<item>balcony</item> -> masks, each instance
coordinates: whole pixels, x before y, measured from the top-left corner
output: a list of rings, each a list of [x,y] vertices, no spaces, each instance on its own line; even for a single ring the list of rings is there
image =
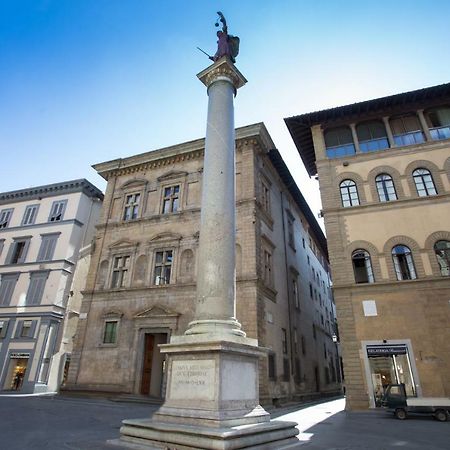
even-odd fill
[[[437,127],[433,128],[430,128],[430,134],[433,140],[437,140],[450,139],[450,126],[446,124],[446,126]]]
[[[330,158],[336,158],[353,155],[355,154],[355,147],[353,143],[348,143],[350,144],[346,144],[332,147],[327,147],[326,149],[327,157]]]
[[[389,148],[389,143],[387,138],[386,137],[382,137],[382,138],[373,139],[360,142],[360,148],[361,152],[367,152],[383,150]]]
[[[405,146],[419,144],[425,142],[424,134],[420,131],[412,131],[414,132],[410,132],[402,134],[394,135],[394,141],[397,146]]]

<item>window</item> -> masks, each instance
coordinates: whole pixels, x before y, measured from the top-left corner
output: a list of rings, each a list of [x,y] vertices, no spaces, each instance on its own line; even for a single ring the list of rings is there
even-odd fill
[[[283,361],[283,381],[289,381],[290,379],[290,367],[289,360],[288,358],[284,358]]]
[[[112,321],[106,321],[104,326],[103,341],[104,344],[115,344],[117,341],[117,332],[118,322],[119,321],[116,320]]]
[[[413,261],[412,255],[410,250],[407,246],[401,245],[396,245],[392,250],[392,256],[394,264],[397,280],[412,280],[417,278]]]
[[[292,247],[290,248],[295,249],[294,227],[294,219],[289,212],[288,214],[287,212],[287,218],[288,238],[288,244]]]
[[[43,295],[47,278],[48,278],[49,273],[47,270],[42,272],[35,272],[30,274],[30,282],[28,290],[26,296],[26,305],[40,305]]]
[[[342,203],[343,207],[356,206],[360,204],[356,184],[353,180],[348,179],[344,180],[340,183],[340,190]]]
[[[1,321],[0,319],[0,339],[5,338],[6,336],[7,331],[9,323],[9,321],[7,320],[2,319]]]
[[[424,137],[418,117],[412,114],[395,118],[390,120],[390,126],[393,134],[395,145],[401,146],[412,145],[422,143],[425,141]]]
[[[306,344],[304,335],[302,335],[301,338],[302,354],[305,355],[306,355]]]
[[[430,127],[430,132],[431,136],[434,140],[449,139],[450,137],[450,107],[443,107],[429,110],[426,115],[427,121]]]
[[[270,188],[263,182],[261,182],[261,194],[262,206],[266,212],[270,214],[271,207],[270,198]]]
[[[22,226],[35,224],[35,222],[39,205],[35,204],[36,205],[29,205],[26,207],[24,215],[22,221]]]
[[[355,151],[351,129],[347,127],[341,127],[325,131],[324,136],[326,148],[326,151],[328,158],[334,158],[343,157],[349,155],[353,155]]]
[[[272,286],[273,284],[272,271],[272,254],[267,250],[263,250],[263,280],[267,287],[268,286]]]
[[[368,252],[362,249],[357,249],[352,254],[352,261],[354,274],[356,283],[373,283],[374,279],[370,255]]]
[[[287,354],[288,352],[287,335],[287,333],[286,329],[282,328],[281,331],[282,346],[282,350],[283,354]]]
[[[33,321],[29,320],[26,320],[22,322],[22,325],[20,333],[20,337],[28,338],[29,337],[33,337],[34,332],[33,327]]]
[[[0,257],[1,255],[3,250],[4,244],[5,239],[4,241],[4,239],[0,239]]]
[[[436,195],[437,193],[432,176],[429,170],[424,168],[419,168],[413,171],[413,177],[417,192],[419,197],[425,197],[427,196]]]
[[[41,235],[42,240],[41,244],[37,258],[37,261],[51,261],[53,257],[56,246],[57,241],[60,233]]]
[[[127,195],[126,194],[124,211],[123,217],[123,220],[126,221],[136,219],[138,216],[139,208],[139,204],[141,196],[141,194],[139,193],[136,193]]]
[[[114,259],[112,276],[111,287],[114,288],[118,288],[123,287],[128,284],[129,267],[130,259],[130,255],[124,256],[116,256]]]
[[[276,368],[275,357],[275,353],[271,352],[269,352],[268,357],[268,378],[271,380],[275,380],[276,378]]]
[[[31,238],[27,237],[25,238],[14,238],[10,248],[9,253],[7,257],[7,264],[20,264],[25,262]]]
[[[0,229],[3,228],[7,228],[9,225],[10,220],[12,215],[13,209],[5,209],[1,211],[0,212]]]
[[[180,188],[179,184],[174,186],[166,187],[164,189],[163,205],[162,212],[163,214],[172,213],[178,211],[179,207],[179,200]]]
[[[393,181],[391,176],[385,173],[376,176],[375,180],[378,194],[380,202],[384,202],[388,201],[397,200],[397,197]]]
[[[293,339],[294,353],[297,354],[298,354],[298,340],[297,329],[294,327]]]
[[[317,337],[316,332],[316,328],[315,324],[312,325],[313,333],[313,338],[316,339]]]
[[[54,222],[63,220],[63,218],[67,203],[67,200],[62,200],[58,201],[53,202],[48,222]]]
[[[381,150],[389,148],[389,144],[386,133],[385,127],[383,123],[378,121],[371,121],[373,122],[368,122],[357,125],[356,130],[360,146],[361,152],[367,152]]]
[[[9,306],[11,301],[12,297],[19,275],[18,273],[10,273],[8,274],[2,274],[0,280],[0,306]]]
[[[323,344],[324,358],[327,359],[327,348],[325,343]]]
[[[170,284],[170,280],[171,276],[173,259],[173,250],[165,250],[163,251],[157,251],[155,255],[155,264],[153,282],[154,285],[163,285]]]
[[[434,249],[438,262],[440,268],[440,272],[442,276],[450,276],[450,242],[442,240],[435,243]]]
[[[309,283],[310,297],[312,300],[313,298],[313,288],[311,283]]]
[[[299,296],[297,279],[295,277],[292,281],[292,290],[294,301],[295,308],[300,309],[300,301]]]

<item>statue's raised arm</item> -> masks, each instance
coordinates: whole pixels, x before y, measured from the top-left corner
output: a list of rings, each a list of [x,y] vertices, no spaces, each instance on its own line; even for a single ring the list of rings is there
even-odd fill
[[[218,42],[217,40],[218,47],[215,55],[210,58],[214,61],[218,61],[217,60],[224,56],[228,56],[234,64],[235,59],[239,52],[239,37],[235,36],[229,35],[226,20],[223,14],[219,10],[218,14],[219,18],[215,25],[217,27],[219,27],[219,20],[222,24],[222,30],[217,32]]]

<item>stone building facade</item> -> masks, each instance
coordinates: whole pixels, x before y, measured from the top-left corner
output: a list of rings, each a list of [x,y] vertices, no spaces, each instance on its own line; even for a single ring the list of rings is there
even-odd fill
[[[183,334],[193,317],[196,291],[196,264],[199,236],[204,138],[171,147],[95,165],[95,169],[108,181],[102,215],[98,225],[91,265],[82,304],[75,345],[66,389],[99,391],[163,397],[165,390],[165,362],[157,346],[168,341],[170,336]],[[236,199],[237,219],[236,276],[237,318],[249,337],[258,339],[260,345],[269,348],[269,358],[261,360],[260,381],[262,401],[268,402],[297,397],[311,397],[334,393],[340,389],[337,351],[332,339],[335,313],[330,287],[325,237],[281,158],[263,123],[236,129]]]
[[[378,406],[385,386],[390,383],[404,383],[409,395],[450,396],[450,305],[450,83],[420,90],[289,118],[286,122],[310,176],[318,174],[333,277],[333,287],[342,346],[348,409],[360,409]]]
[[[78,318],[78,310],[73,298],[72,282],[76,266],[81,254],[80,249],[90,243],[95,233],[95,225],[99,217],[103,193],[85,179],[70,181],[9,192],[0,193],[0,390],[15,393],[57,392],[64,375],[64,367],[71,351],[74,323]]]

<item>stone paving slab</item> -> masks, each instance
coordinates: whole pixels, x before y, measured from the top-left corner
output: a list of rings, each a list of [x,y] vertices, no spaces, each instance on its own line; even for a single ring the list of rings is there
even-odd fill
[[[158,406],[144,404],[113,402],[105,399],[57,396],[53,397],[0,397],[0,449],[11,450],[122,450],[126,447],[111,446],[106,441],[117,439],[122,420],[127,419],[150,417]],[[396,419],[390,414],[381,410],[358,412],[344,412],[345,400],[339,399],[311,405],[276,409],[271,411],[273,417],[299,423],[299,449],[307,450],[448,450],[450,440],[450,422],[438,422],[429,417],[417,417],[402,421]]]

